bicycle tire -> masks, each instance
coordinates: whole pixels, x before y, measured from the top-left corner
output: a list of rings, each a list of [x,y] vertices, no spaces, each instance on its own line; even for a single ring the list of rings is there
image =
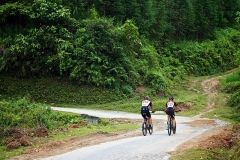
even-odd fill
[[[142,130],[143,136],[146,136],[147,134],[147,127],[146,122],[143,122],[142,125]]]
[[[175,126],[173,128],[173,134],[176,134],[176,123]]]
[[[153,125],[152,123],[151,127],[148,128],[150,136],[151,134],[152,136],[153,130]]]
[[[168,122],[168,135],[170,136],[171,135],[172,125],[172,119],[171,116]]]

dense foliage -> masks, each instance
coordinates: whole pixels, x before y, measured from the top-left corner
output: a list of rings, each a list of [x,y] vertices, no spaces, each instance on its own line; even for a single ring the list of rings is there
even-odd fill
[[[229,118],[234,119],[236,121],[240,122],[239,112],[240,110],[240,71],[237,72],[237,73],[227,76],[226,80],[225,84],[226,82],[225,88],[224,86],[223,91],[230,94],[231,96],[228,100],[228,106],[234,109],[236,111],[230,114],[226,114],[225,116]]]
[[[170,45],[171,46],[164,50],[166,56],[167,55],[174,57],[179,60],[180,64],[183,64],[185,70],[188,74],[192,74],[196,76],[200,76],[214,74],[224,72],[239,66],[240,57],[239,46],[240,36],[239,30],[231,29],[226,29],[222,30],[217,30],[213,36],[215,36],[214,40],[206,40],[201,43],[189,41]]]
[[[0,2],[0,14],[1,18],[0,25],[0,73],[10,72],[17,76],[27,77],[34,76],[55,76],[70,79],[78,83],[123,90],[124,93],[131,94],[137,85],[149,85],[159,91],[169,90],[174,83],[178,83],[186,75],[206,75],[226,71],[239,65],[239,45],[240,34],[238,29],[224,28],[237,26],[239,17],[238,12],[240,8],[239,1],[220,0],[220,1],[209,0],[201,2],[191,0],[177,1],[158,1],[154,0],[132,1],[119,0],[113,2],[109,0],[100,1],[96,0],[90,1],[42,0],[13,0]]]
[[[209,75],[224,72],[240,65],[240,32],[239,28],[240,16],[240,0],[234,0],[122,0],[88,0],[0,0],[0,109],[0,139],[2,138],[4,129],[15,126],[24,127],[44,126],[50,129],[54,129],[73,121],[76,117],[53,112],[49,107],[31,102],[27,99],[22,97],[28,96],[31,100],[48,104],[56,103],[61,104],[102,104],[119,100],[133,95],[135,88],[143,85],[154,89],[148,92],[152,94],[171,92],[173,88],[183,87],[182,80],[187,76],[198,76]],[[237,111],[227,116],[239,122],[240,96],[240,73],[227,77],[224,91],[232,95],[227,104]]]
[[[78,119],[78,120],[82,119],[78,116],[68,115],[61,113],[53,112],[51,108],[49,106],[45,106],[40,104],[32,103],[29,99],[24,97],[25,98],[20,99],[16,101],[1,101],[0,103],[1,107],[0,120],[0,140],[2,139],[3,135],[4,129],[14,127],[25,127],[29,128],[41,127],[45,127],[51,130],[56,129],[63,126],[68,124],[73,120]]]

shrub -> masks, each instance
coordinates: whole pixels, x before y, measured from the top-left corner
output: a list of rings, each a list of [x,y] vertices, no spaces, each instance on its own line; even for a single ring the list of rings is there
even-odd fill
[[[73,119],[77,117],[80,119],[81,118],[77,115],[68,115],[58,112],[53,111],[49,106],[44,106],[40,104],[29,102],[31,101],[27,98],[25,97],[16,101],[8,101],[10,102],[4,101],[0,102],[1,106],[0,123],[0,128],[21,127],[27,126],[33,128],[37,126],[43,127],[47,127],[49,129],[54,129],[58,128],[67,124]]]

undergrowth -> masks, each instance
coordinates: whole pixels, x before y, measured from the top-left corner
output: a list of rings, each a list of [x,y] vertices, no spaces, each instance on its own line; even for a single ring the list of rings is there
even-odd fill
[[[1,128],[20,127],[24,127],[29,126],[27,127],[33,128],[37,126],[49,128],[47,129],[55,129],[61,126],[63,126],[67,124],[72,120],[77,118],[79,122],[81,120],[80,116],[67,114],[58,112],[58,113],[53,111],[49,106],[44,105],[31,102],[28,98],[25,97],[16,101],[4,101],[0,102],[1,106],[0,126]]]
[[[0,78],[0,100],[18,99],[27,96],[33,101],[48,104],[65,104],[63,103],[72,104],[82,105],[91,104],[97,104],[95,103],[101,104],[109,102],[116,101],[122,98],[126,98],[126,95],[116,90],[107,89],[94,87],[81,84],[74,83],[67,80],[60,79],[52,77],[36,78],[38,77],[32,78],[19,78],[8,76],[2,75]]]

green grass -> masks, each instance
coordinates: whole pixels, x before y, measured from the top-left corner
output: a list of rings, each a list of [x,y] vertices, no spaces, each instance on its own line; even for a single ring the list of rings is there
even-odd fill
[[[127,131],[137,129],[139,128],[139,125],[133,124],[114,124],[105,126],[97,125],[89,125],[85,127],[76,128],[72,129],[70,129],[66,132],[55,133],[53,132],[50,134],[55,136],[50,137],[48,140],[59,140],[68,139],[66,138],[81,136],[86,135],[92,133],[104,132],[108,133],[122,131]]]
[[[21,155],[22,151],[23,151],[24,147],[21,147],[17,149],[15,149],[12,151],[6,151],[6,146],[0,146],[0,159],[3,160],[13,157]]]
[[[101,123],[97,125],[92,124],[88,124],[87,126],[76,128],[70,128],[64,131],[58,131],[56,130],[49,132],[50,137],[38,137],[37,140],[38,142],[40,141],[44,143],[57,140],[62,140],[75,137],[82,136],[94,133],[103,132],[108,133],[121,131],[125,131],[134,130],[139,128],[139,126],[138,124],[124,123],[118,123],[110,121],[107,119],[101,119],[101,121],[105,123]],[[26,148],[22,147],[18,148],[11,151],[6,151],[6,146],[0,146],[0,159],[3,160],[12,157],[16,156],[21,155],[22,151]],[[37,146],[38,146],[42,144],[39,143],[35,143],[32,145]],[[70,114],[72,113],[67,113]]]
[[[205,118],[218,119],[232,123],[232,124],[237,123],[239,123],[235,121],[237,120],[227,118],[226,115],[232,114],[234,111],[235,113],[234,108],[232,108],[228,106],[227,106],[226,102],[228,98],[231,95],[224,93],[219,93],[218,95],[219,97],[215,99],[215,103],[214,110],[211,112],[210,112],[203,116],[201,117]]]
[[[240,72],[232,75],[229,75],[226,79],[227,84],[229,82],[240,81]]]
[[[60,107],[79,108],[83,108],[92,109],[120,111],[135,113],[140,113],[140,108],[141,102],[143,98],[141,96],[137,96],[135,97],[112,102],[101,104],[94,104],[84,105],[70,104],[64,103],[60,104],[56,104],[54,105]],[[194,91],[183,90],[176,90],[171,93],[175,98],[176,103],[190,101],[195,103],[195,106],[193,106],[193,109],[186,113],[178,113],[181,115],[189,116],[193,116],[199,113],[204,107],[206,99],[206,95],[201,95],[199,89],[200,91],[200,85],[196,84],[195,88],[199,88],[198,92]],[[155,110],[160,111],[164,111],[165,109],[165,105],[167,101],[170,94],[163,96],[160,97],[156,96],[151,97],[152,102],[155,109]]]
[[[239,160],[240,158],[240,143],[239,143],[235,146],[230,150],[229,150],[222,148],[218,148],[210,150],[194,149],[190,149],[183,151],[175,151],[170,153],[170,154],[174,155],[170,157],[170,160]]]
[[[227,153],[226,150],[222,149],[218,150],[220,149],[209,150],[193,149],[189,149],[189,150],[178,152],[179,151],[174,152],[174,155],[169,159],[172,160],[214,160],[226,160]]]
[[[17,78],[4,75],[0,75],[0,100],[17,99],[27,96],[31,98],[32,100],[40,103],[53,104],[60,104],[64,103],[80,105],[98,104],[102,104],[118,100],[124,98],[125,96],[122,92],[117,92],[112,89],[107,89],[90,86],[84,85],[80,85],[76,83],[61,79],[53,77],[49,78],[49,77],[22,79],[24,78]]]

